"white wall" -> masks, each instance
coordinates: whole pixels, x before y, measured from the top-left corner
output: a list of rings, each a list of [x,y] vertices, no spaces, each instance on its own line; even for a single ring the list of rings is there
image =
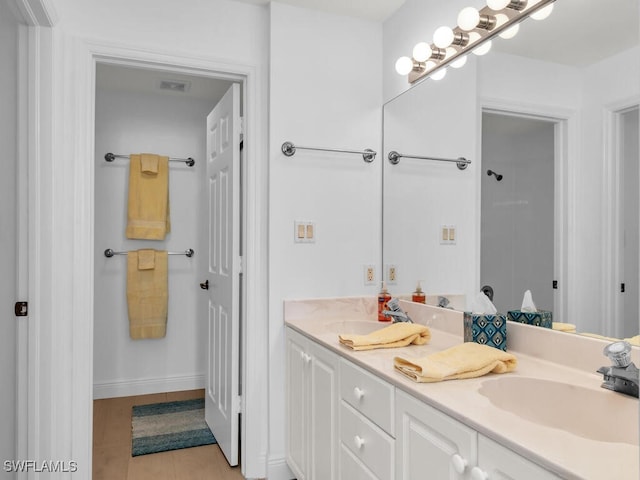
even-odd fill
[[[269,250],[270,348],[270,449],[272,458],[284,458],[285,438],[285,412],[283,299],[289,298],[319,297],[353,295],[375,295],[377,286],[364,286],[364,264],[373,264],[380,269],[381,217],[381,105],[382,101],[380,53],[382,45],[381,24],[331,15],[273,3],[271,7],[270,126],[270,245]],[[293,157],[286,157],[279,151],[284,140],[304,146],[357,149],[371,148],[379,153],[374,162],[366,165],[361,156],[299,150]],[[293,234],[295,220],[314,221],[316,228],[316,243],[295,245]]]
[[[95,179],[95,253],[94,386],[95,398],[151,393],[204,387],[207,295],[197,285],[206,276],[206,205],[205,179],[206,116],[215,105],[215,101],[184,97],[170,93],[133,93],[111,90],[98,90],[96,96]],[[123,154],[147,152],[182,158],[193,157],[197,163],[191,168],[182,163],[171,162],[169,171],[171,223],[171,231],[164,241],[128,240],[125,236],[129,162],[123,159],[108,163],[103,159],[106,152]],[[166,338],[150,340],[133,340],[129,337],[126,295],[126,256],[105,257],[103,253],[106,248],[122,251],[146,248],[181,252],[193,247],[194,257],[169,256],[169,312]]]
[[[0,95],[0,142],[3,157],[0,179],[0,273],[0,304],[2,311],[0,318],[0,383],[0,426],[0,460],[15,460],[16,374],[16,322],[27,320],[16,318],[12,314],[14,301],[17,301],[15,276],[17,251],[16,246],[17,223],[16,218],[16,207],[17,193],[16,188],[17,156],[17,118],[18,24],[6,2],[0,2],[0,9]],[[3,471],[2,479],[9,475]]]

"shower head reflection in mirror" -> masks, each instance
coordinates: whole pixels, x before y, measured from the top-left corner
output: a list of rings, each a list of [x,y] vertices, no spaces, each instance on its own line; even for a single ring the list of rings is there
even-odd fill
[[[638,332],[638,286],[630,283],[638,274],[628,270],[638,265],[637,233],[632,247],[629,234],[638,231],[638,178],[625,158],[637,158],[637,106],[640,102],[640,48],[638,44],[638,1],[563,0],[555,3],[554,13],[544,22],[524,21],[517,36],[509,41],[495,40],[493,52],[481,58],[470,57],[464,69],[451,71],[443,81],[423,81],[384,106],[384,157],[391,150],[446,157],[463,156],[474,162],[464,172],[452,171],[441,165],[407,160],[394,167],[384,161],[383,232],[383,264],[399,265],[403,273],[393,294],[410,293],[416,278],[422,279],[426,294],[464,294],[470,300],[483,284],[482,246],[508,234],[512,245],[524,239],[535,244],[541,235],[552,238],[552,252],[539,259],[528,253],[535,263],[551,262],[550,273],[540,283],[545,291],[532,287],[533,280],[513,286],[513,293],[495,289],[496,302],[504,301],[506,309],[519,308],[524,290],[531,289],[539,307],[553,311],[554,320],[576,324],[578,331],[624,339]],[[552,196],[553,206],[545,227],[532,222],[515,230],[513,224],[485,225],[488,236],[482,237],[482,204],[486,191],[481,182],[490,181],[490,190],[506,190],[507,185],[526,182],[529,171],[524,167],[515,172],[507,165],[495,165],[482,154],[483,113],[544,121],[552,125],[553,188],[543,195]],[[494,201],[523,218],[534,197],[524,198],[522,188]],[[438,227],[442,225],[456,225],[457,237],[455,245],[440,245]],[[500,262],[511,271],[524,272],[517,259],[504,255]],[[498,189],[497,177],[486,175],[487,170],[497,171],[504,177]],[[623,232],[629,218],[635,218],[635,224]],[[532,188],[528,195],[542,195],[539,188]],[[513,131],[502,138],[516,138],[520,133]]]

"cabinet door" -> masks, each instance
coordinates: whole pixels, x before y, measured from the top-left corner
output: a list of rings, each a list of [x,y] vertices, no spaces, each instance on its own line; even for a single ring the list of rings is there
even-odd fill
[[[307,340],[301,335],[287,328],[286,342],[287,392],[287,463],[299,480],[309,480],[308,471],[309,446],[308,442],[309,432],[308,420],[309,416],[308,408],[309,388],[308,373],[311,360],[310,355],[306,352]]]
[[[523,457],[490,439],[482,435],[478,435],[478,466],[472,469],[472,479],[511,480],[556,480],[561,478],[539,466],[531,462]]]
[[[469,478],[470,468],[476,465],[477,440],[476,432],[432,407],[397,389],[396,390],[396,480],[430,479],[441,480]]]
[[[310,415],[309,419],[311,427],[309,432],[310,450],[310,479],[315,480],[332,480],[338,478],[338,454],[339,438],[338,431],[339,381],[338,377],[339,367],[339,357],[328,350],[310,341],[308,351],[311,356],[310,387]]]

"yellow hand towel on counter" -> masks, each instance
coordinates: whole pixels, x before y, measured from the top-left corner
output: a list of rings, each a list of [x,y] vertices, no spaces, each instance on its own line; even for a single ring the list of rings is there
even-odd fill
[[[166,233],[170,232],[169,205],[168,157],[149,154],[131,154],[130,159],[128,202],[128,211],[126,233],[127,238],[140,239],[164,240]]]
[[[446,380],[478,377],[490,373],[505,373],[514,370],[517,365],[517,360],[514,355],[495,348],[473,342],[467,342],[422,358],[410,359],[394,357],[394,366],[396,370],[415,381],[421,383],[436,382]]]
[[[558,331],[566,332],[571,333],[575,333],[576,331],[576,327],[574,324],[558,322],[552,322],[552,329]]]
[[[403,347],[412,344],[421,345],[429,342],[431,335],[430,330],[426,326],[413,323],[400,322],[395,323],[376,331],[366,335],[347,334],[339,335],[339,342],[344,345],[354,350],[368,350],[380,348],[390,348]]]
[[[127,256],[127,295],[130,336],[133,339],[163,338],[166,333],[168,310],[168,278],[167,274],[168,260],[167,251],[143,250],[129,252]]]

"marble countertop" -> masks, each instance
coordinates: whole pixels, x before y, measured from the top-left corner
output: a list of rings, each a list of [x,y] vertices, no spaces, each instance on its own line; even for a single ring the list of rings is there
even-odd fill
[[[462,312],[446,312],[436,307],[422,307],[423,316],[412,309],[414,322],[428,324],[433,337],[428,345],[364,351],[354,351],[339,344],[337,332],[341,321],[369,321],[376,322],[376,303],[367,299],[354,298],[350,299],[333,299],[339,305],[328,307],[328,299],[285,302],[285,324],[417,398],[564,478],[595,479],[615,478],[636,480],[640,478],[638,436],[638,399],[601,389],[602,377],[597,373],[576,368],[508,348],[519,359],[516,371],[506,374],[490,374],[479,378],[423,384],[412,381],[396,371],[393,366],[393,357],[419,358],[461,343]],[[572,411],[574,418],[562,417],[561,422],[573,424],[570,431],[552,427],[554,421],[546,421],[546,425],[511,412],[497,405],[481,392],[482,386],[507,376],[517,378],[556,382],[548,385],[573,385],[562,398],[554,398],[550,389],[548,398],[543,394],[539,409],[548,412],[554,409]],[[588,437],[588,432],[579,434],[571,432],[580,430],[580,422],[604,422],[603,430],[613,432],[624,427],[635,444],[624,441],[600,441]],[[598,411],[584,410],[584,389],[593,390],[593,395],[599,399]],[[432,322],[436,315],[448,317]],[[575,398],[567,398],[575,390]],[[622,411],[626,411],[624,418],[619,418]]]

